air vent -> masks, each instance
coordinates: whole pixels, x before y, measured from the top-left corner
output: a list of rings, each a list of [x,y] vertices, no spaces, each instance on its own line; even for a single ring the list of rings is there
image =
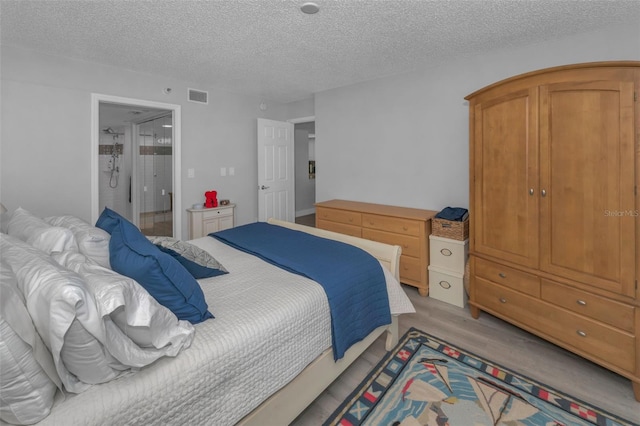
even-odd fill
[[[204,104],[208,104],[208,92],[196,90],[194,89],[188,89],[188,100],[192,102],[202,103]]]

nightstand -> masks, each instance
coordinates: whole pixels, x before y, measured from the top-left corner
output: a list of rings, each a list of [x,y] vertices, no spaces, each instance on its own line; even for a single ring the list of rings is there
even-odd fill
[[[207,235],[211,233],[234,227],[234,214],[235,204],[230,204],[225,206],[219,206],[214,208],[192,209],[187,209],[188,215],[189,239],[199,238]]]

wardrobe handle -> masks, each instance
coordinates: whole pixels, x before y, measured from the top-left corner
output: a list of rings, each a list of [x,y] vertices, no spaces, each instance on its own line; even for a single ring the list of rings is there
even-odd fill
[[[507,299],[503,297],[501,297],[500,296],[499,301],[504,304],[505,303],[507,303]]]
[[[542,189],[544,190],[541,190],[541,193],[542,197],[546,197],[546,190]]]
[[[576,332],[579,336],[584,337],[588,336],[587,335],[587,333],[581,330],[577,330]]]
[[[532,197],[533,196],[535,191],[534,190],[533,188],[530,188],[529,193]]]
[[[576,302],[578,305],[585,306],[587,305],[587,302],[583,300],[578,299]]]
[[[502,272],[501,272],[498,274],[500,278],[506,278],[506,274]]]

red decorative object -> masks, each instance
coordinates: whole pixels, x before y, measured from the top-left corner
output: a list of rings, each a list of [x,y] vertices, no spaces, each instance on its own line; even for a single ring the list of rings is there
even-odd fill
[[[206,199],[205,204],[205,208],[210,208],[217,207],[218,205],[217,195],[217,191],[208,191],[204,194]]]

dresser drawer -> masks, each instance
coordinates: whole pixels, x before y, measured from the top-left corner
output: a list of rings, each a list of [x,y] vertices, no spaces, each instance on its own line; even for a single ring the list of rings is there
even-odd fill
[[[430,265],[439,268],[444,268],[459,273],[464,273],[464,271],[468,250],[468,240],[460,241],[439,237],[431,235],[429,238],[430,240]]]
[[[475,260],[474,275],[487,279],[535,297],[539,297],[540,293],[539,277],[520,271],[492,262],[477,258]]]
[[[367,214],[363,214],[362,219],[362,226],[366,228],[377,229],[395,233],[417,236],[421,236],[421,226],[422,222],[414,220],[379,215]]]
[[[357,237],[362,237],[361,227],[357,226],[349,225],[347,224],[323,220],[317,218],[316,223],[318,228],[340,233]]]
[[[564,309],[479,278],[475,281],[476,288],[475,292],[477,303],[499,314],[537,330],[543,334],[554,338],[558,341],[591,356],[607,362],[632,373],[635,368],[635,339],[633,335],[593,320],[588,319]]]
[[[410,257],[405,255],[401,255],[400,260],[400,268],[399,272],[401,281],[406,280],[417,282],[421,282],[422,280],[421,262],[418,258]],[[426,266],[425,268],[425,276],[426,274]]]
[[[630,332],[634,332],[634,308],[631,306],[557,283],[543,279],[541,282],[541,298],[546,301],[563,307],[569,310],[613,326]]]
[[[316,216],[319,220],[323,220],[337,222],[345,224],[357,226],[361,226],[362,222],[362,215],[361,213],[344,210],[330,209],[319,207],[316,210]]]
[[[366,228],[362,228],[362,237],[366,239],[393,245],[397,245],[401,246],[403,255],[415,257],[420,257],[420,239],[417,237],[402,234],[398,234]]]

